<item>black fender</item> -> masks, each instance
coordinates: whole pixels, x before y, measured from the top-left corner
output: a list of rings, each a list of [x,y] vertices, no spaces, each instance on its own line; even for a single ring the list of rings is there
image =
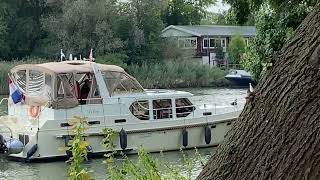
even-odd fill
[[[29,150],[27,153],[27,159],[28,159],[34,155],[38,148],[38,145],[36,144],[34,144]]]
[[[67,148],[72,147],[69,145],[69,141],[73,139],[72,138],[71,136],[65,136],[64,140],[65,144],[66,149]],[[72,154],[71,150],[66,150],[66,153],[69,158],[70,156],[71,158]]]
[[[127,148],[127,135],[126,131],[122,128],[120,132],[119,133],[120,141],[120,145],[123,150]]]
[[[205,140],[206,144],[210,144],[211,140],[211,128],[208,126],[207,125],[204,129]]]
[[[188,132],[186,128],[183,128],[182,131],[182,144],[184,147],[188,146]]]

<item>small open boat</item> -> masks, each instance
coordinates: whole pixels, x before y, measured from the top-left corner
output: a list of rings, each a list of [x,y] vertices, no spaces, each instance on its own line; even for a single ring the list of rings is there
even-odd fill
[[[182,91],[155,89],[144,89],[135,78],[126,73],[121,67],[79,60],[75,61],[52,62],[40,64],[29,64],[19,65],[10,70],[11,83],[23,98],[17,100],[17,93],[12,92],[8,100],[8,116],[2,117],[0,123],[0,153],[6,153],[11,158],[18,160],[27,160],[32,161],[48,159],[64,158],[68,157],[68,153],[58,149],[67,145],[72,136],[70,132],[71,126],[68,122],[75,116],[86,117],[89,128],[86,133],[86,139],[90,144],[90,155],[100,155],[108,151],[101,143],[104,135],[101,131],[105,128],[111,128],[120,133],[115,142],[116,146],[115,150],[127,153],[137,153],[138,148],[142,147],[150,152],[178,150],[182,148],[207,147],[218,145],[223,140],[226,133],[230,128],[234,119],[240,114],[231,106],[229,111],[210,105],[195,106],[190,99],[193,95],[187,92]]]

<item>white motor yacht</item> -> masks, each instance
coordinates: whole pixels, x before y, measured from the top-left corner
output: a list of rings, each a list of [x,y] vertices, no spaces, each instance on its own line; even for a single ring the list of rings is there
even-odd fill
[[[193,95],[187,92],[182,91],[155,89],[144,89],[135,78],[126,73],[121,67],[77,60],[73,61],[52,62],[40,64],[29,64],[19,65],[11,69],[9,76],[14,90],[18,90],[23,97],[18,103],[12,92],[8,99],[8,115],[0,118],[0,153],[6,153],[11,159],[32,161],[63,158],[68,158],[68,153],[60,148],[68,145],[68,141],[72,139],[71,126],[68,122],[75,116],[86,117],[89,128],[86,132],[86,139],[90,144],[90,152],[91,156],[100,155],[109,151],[101,143],[105,135],[102,131],[105,128],[111,128],[120,133],[115,142],[116,146],[115,150],[129,154],[136,153],[138,149],[142,147],[149,152],[170,151],[197,147],[198,148],[215,146],[222,142],[233,121],[238,117],[239,111],[234,110],[226,111],[213,105],[206,105],[196,106],[190,99]]]

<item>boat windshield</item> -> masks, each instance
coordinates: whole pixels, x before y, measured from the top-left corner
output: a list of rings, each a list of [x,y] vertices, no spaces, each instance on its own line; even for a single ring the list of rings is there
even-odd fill
[[[103,77],[107,86],[109,92],[111,96],[114,95],[118,94],[133,93],[139,93],[144,92],[144,90],[140,84],[139,85],[138,81],[126,74],[122,72],[110,71],[106,71],[108,72],[102,72]]]

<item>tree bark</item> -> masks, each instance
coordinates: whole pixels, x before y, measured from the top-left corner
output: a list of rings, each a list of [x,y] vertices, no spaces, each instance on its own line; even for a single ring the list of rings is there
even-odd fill
[[[319,71],[320,63],[320,9],[318,5],[308,16],[297,29],[294,37],[282,49],[275,59],[275,63],[271,70],[267,71],[253,94],[253,99],[247,102],[245,108],[228,133],[224,141],[218,148],[216,154],[213,155],[198,177],[198,179],[230,180],[239,179],[243,180],[254,179],[320,179],[320,69]]]

